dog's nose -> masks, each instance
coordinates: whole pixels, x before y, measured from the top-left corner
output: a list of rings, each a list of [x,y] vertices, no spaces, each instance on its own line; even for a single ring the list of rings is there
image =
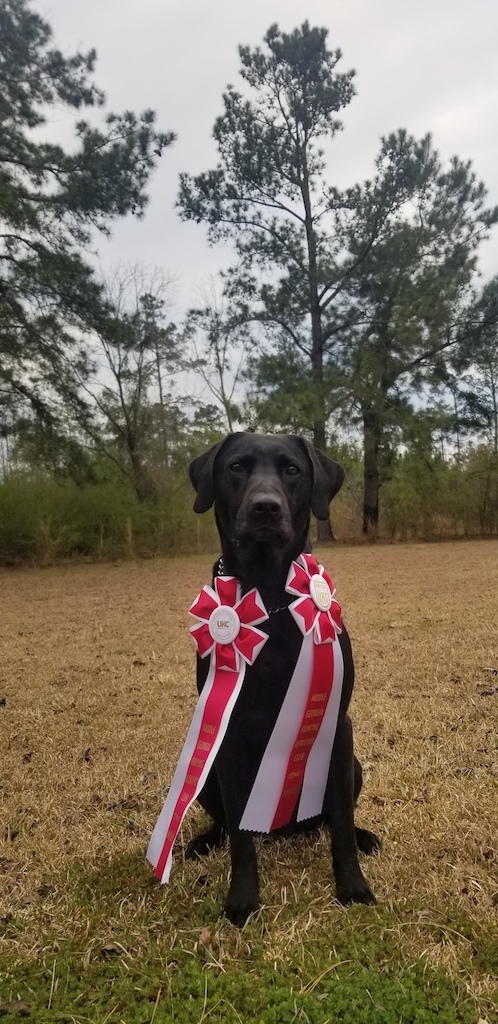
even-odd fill
[[[259,495],[252,500],[250,510],[252,514],[258,518],[271,518],[280,516],[282,512],[282,502],[278,497],[270,495]]]

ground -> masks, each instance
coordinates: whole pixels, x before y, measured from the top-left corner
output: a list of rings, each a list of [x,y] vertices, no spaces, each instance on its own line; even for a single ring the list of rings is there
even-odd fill
[[[241,933],[218,917],[229,873],[226,850],[201,863],[184,863],[178,843],[170,886],[160,887],[145,861],[145,850],[195,707],[194,660],[186,610],[210,572],[209,556],[108,565],[79,565],[0,572],[1,613],[0,622],[0,1013],[7,1022],[23,1013],[38,1021],[142,1022],[263,1021],[371,1022],[492,1021],[496,1006],[498,886],[497,819],[498,793],[498,542],[331,548],[317,552],[334,579],[355,652],[358,677],[352,707],[357,752],[364,767],[364,785],[356,821],[383,837],[382,855],[361,862],[379,902],[378,908],[342,908],[335,904],[327,836],[260,845],[263,908]],[[203,817],[197,810],[189,813],[181,838],[185,844]]]

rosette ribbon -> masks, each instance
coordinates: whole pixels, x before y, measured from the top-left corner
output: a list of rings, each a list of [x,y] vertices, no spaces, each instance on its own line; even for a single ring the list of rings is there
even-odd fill
[[[268,615],[257,589],[241,597],[240,586],[235,577],[221,576],[215,579],[213,588],[205,585],[188,612],[201,620],[190,630],[200,658],[210,657],[210,666],[174,776],[169,792],[155,827],[148,847],[147,856],[161,882],[168,882],[171,868],[173,845],[187,811],[203,787],[225,734],[234,707],[243,683],[247,664],[252,665],[268,638],[266,634],[255,627],[268,619]]]
[[[290,610],[303,634],[307,636],[313,631],[315,643],[319,645],[334,641],[338,633],[342,633],[342,619],[340,606],[335,598],[335,587],[329,574],[311,554],[302,554],[297,561],[292,561],[287,580],[286,589],[288,593],[297,595],[298,599],[290,605]]]
[[[287,578],[286,591],[297,598],[288,608],[303,635],[303,642],[290,683],[239,826],[250,831],[269,832],[289,824],[297,806],[297,821],[321,815],[328,778],[341,698],[344,670],[343,656],[338,637],[342,630],[341,609],[334,596],[335,588],[328,573],[311,554],[302,554],[291,565]]]

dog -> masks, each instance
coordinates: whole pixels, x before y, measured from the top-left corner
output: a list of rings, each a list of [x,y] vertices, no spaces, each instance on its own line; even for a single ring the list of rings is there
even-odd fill
[[[258,868],[253,835],[238,827],[292,675],[303,637],[287,608],[293,599],[285,590],[290,563],[303,552],[309,552],[310,512],[323,521],[329,516],[329,504],[344,482],[344,470],[302,437],[235,432],[192,461],[188,472],[196,493],[194,511],[201,514],[213,506],[221,543],[222,559],[214,566],[214,575],[235,575],[244,593],[257,587],[270,617],[260,628],[270,637],[252,666],[247,667],[245,679],[216,759],[197,799],[213,820],[212,826],[189,842],[186,857],[198,857],[221,845],[228,834],[231,858],[231,883],[223,912],[239,928],[259,906]],[[354,682],[354,667],[350,641],[345,627],[339,637],[344,661],[344,676],[338,720],[321,818],[298,824],[294,818],[284,833],[307,830],[324,822],[330,829],[332,860],[337,899],[343,904],[377,902],[360,868],[358,850],[367,853],[377,852],[381,842],[372,832],[354,827],[354,806],[362,785],[361,767],[353,752],[352,722],[347,713]],[[208,675],[207,659],[197,658],[197,686],[200,693]]]

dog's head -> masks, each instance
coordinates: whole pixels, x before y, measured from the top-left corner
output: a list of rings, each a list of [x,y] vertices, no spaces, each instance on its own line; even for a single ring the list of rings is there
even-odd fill
[[[233,433],[191,463],[189,471],[191,481],[197,493],[193,509],[201,514],[214,504],[220,530],[240,544],[261,543],[285,546],[308,529],[310,510],[318,519],[327,520],[331,500],[341,487],[344,479],[344,470],[303,438],[283,435],[260,435],[253,433]]]

